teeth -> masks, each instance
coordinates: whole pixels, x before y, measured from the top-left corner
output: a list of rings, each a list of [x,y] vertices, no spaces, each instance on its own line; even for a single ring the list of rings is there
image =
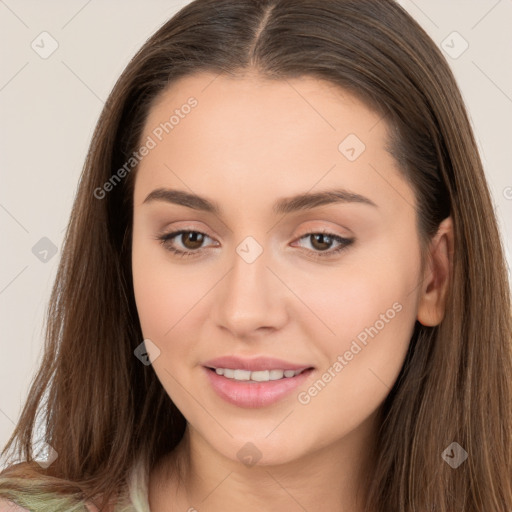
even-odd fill
[[[302,373],[303,370],[286,370],[276,369],[260,371],[252,371],[239,369],[215,368],[216,373],[225,377],[239,381],[248,381],[263,382],[275,380],[279,380],[285,378],[290,378]]]
[[[279,369],[275,370],[270,370],[269,373],[269,380],[278,380],[283,378],[284,372],[283,370],[277,370]],[[292,375],[293,377],[294,373],[292,370]]]
[[[234,379],[237,380],[250,380],[251,376],[251,372],[246,370],[240,370],[238,369],[234,371]]]

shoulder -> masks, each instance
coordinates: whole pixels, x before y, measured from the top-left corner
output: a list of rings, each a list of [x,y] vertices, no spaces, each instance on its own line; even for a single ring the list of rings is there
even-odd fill
[[[30,512],[26,509],[21,507],[17,505],[12,502],[2,498],[0,498],[0,512]]]

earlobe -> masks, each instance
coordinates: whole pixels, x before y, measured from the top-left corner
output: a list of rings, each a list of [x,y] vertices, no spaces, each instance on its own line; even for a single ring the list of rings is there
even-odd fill
[[[422,325],[429,326],[437,326],[443,319],[445,314],[446,300],[449,285],[452,278],[452,269],[454,245],[454,241],[453,222],[451,217],[447,217],[440,224],[437,232],[430,243],[428,259],[421,287],[418,306],[417,319]]]

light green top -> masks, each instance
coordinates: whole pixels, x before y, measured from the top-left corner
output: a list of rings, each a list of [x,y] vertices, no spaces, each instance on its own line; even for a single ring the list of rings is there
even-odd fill
[[[48,512],[49,509],[55,512],[98,512],[92,504],[84,508],[84,504],[78,505],[71,503],[69,498],[61,495],[42,493],[35,494],[29,493],[20,493],[12,498],[13,501],[7,501],[0,496],[0,512]],[[128,479],[128,496],[120,503],[116,504],[113,512],[150,512],[148,493],[148,479],[149,473],[141,459],[135,465]]]

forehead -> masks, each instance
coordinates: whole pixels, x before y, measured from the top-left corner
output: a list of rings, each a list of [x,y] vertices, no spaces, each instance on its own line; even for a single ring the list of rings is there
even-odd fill
[[[214,191],[261,198],[271,190],[281,195],[309,190],[317,184],[322,187],[343,185],[349,189],[369,195],[382,195],[384,174],[393,181],[399,179],[395,162],[386,149],[388,138],[387,125],[380,115],[350,93],[328,82],[309,77],[281,80],[269,80],[253,75],[235,78],[225,75],[201,73],[182,78],[173,84],[156,99],[146,119],[142,141],[152,140],[155,147],[141,160],[137,172],[135,202],[140,204],[153,187],[177,185],[210,195]]]
[[[293,79],[270,80],[255,74],[234,77],[223,74],[219,75],[203,72],[181,78],[157,96],[149,112],[144,131],[148,132],[160,123],[169,119],[174,112],[185,106],[190,97],[198,102],[192,113],[202,113],[193,117],[207,130],[215,123],[215,132],[224,134],[246,128],[241,135],[238,131],[239,140],[244,136],[258,135],[263,131],[269,132],[271,127],[288,126],[290,122],[297,122],[291,135],[298,136],[315,131],[324,133],[326,137],[349,127],[355,132],[362,134],[375,126],[381,119],[381,114],[375,112],[351,93],[327,81],[305,76]],[[287,133],[282,133],[278,142],[282,142]],[[376,136],[386,130],[377,130]],[[179,131],[173,129],[173,135],[177,135]],[[200,128],[199,123],[194,123],[196,128]],[[385,123],[381,123],[381,128],[385,129]],[[218,123],[220,117],[224,120]]]

